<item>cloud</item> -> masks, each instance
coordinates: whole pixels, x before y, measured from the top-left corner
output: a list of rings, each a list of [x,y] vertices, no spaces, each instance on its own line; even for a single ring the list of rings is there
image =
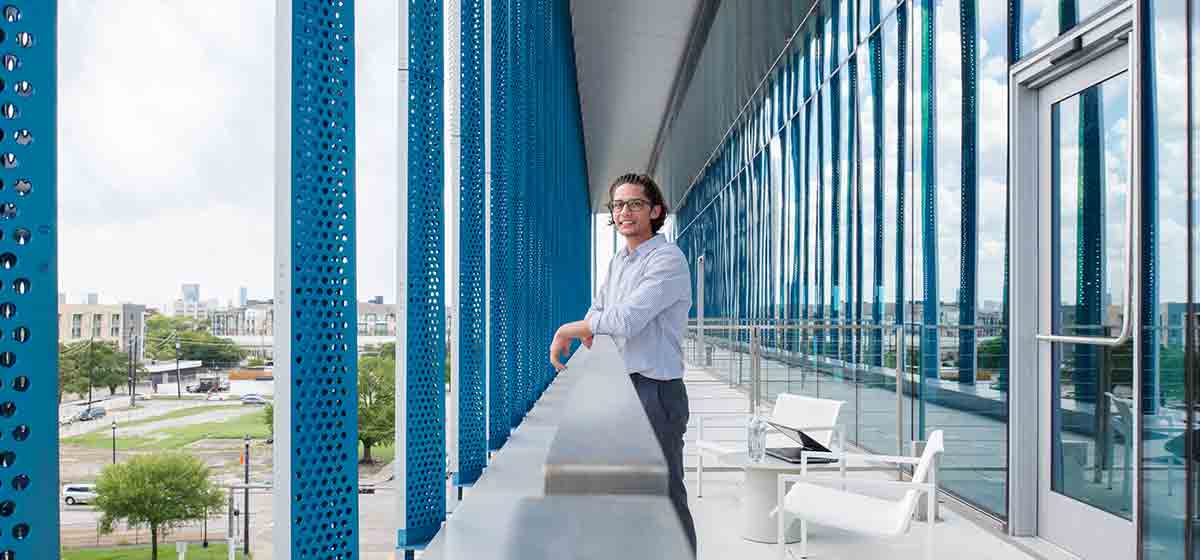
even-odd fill
[[[236,299],[238,286],[248,286],[250,297],[270,297],[272,289],[274,182],[275,4],[271,2],[176,2],[61,0],[59,12],[59,118],[60,288],[75,302],[83,293],[98,292],[106,302],[125,301],[162,305],[177,297],[182,282],[200,282],[203,298]],[[393,1],[358,2],[356,24],[358,274],[360,298],[381,294],[393,301],[396,203],[396,100],[397,18]]]

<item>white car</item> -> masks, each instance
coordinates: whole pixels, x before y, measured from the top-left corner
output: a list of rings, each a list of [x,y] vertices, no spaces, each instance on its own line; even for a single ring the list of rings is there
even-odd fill
[[[205,400],[208,401],[222,401],[226,400],[225,396],[219,393],[214,392],[208,395]]]
[[[241,401],[243,405],[265,405],[269,403],[267,399],[260,395],[254,394],[247,394],[242,397]]]
[[[62,493],[64,503],[68,505],[84,504],[94,502],[98,495],[94,484],[73,484],[64,486]]]

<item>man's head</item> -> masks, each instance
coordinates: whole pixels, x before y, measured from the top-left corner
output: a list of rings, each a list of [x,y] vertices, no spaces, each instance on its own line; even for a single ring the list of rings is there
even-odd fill
[[[610,186],[609,193],[610,225],[615,225],[621,235],[638,239],[647,239],[657,233],[665,222],[668,211],[667,205],[659,187],[652,178],[644,174],[629,173],[617,177]]]

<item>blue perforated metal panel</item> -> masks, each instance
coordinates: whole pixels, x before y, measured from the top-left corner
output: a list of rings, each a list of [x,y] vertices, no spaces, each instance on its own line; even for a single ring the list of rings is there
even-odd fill
[[[512,317],[509,307],[511,303],[513,261],[511,257],[512,229],[510,197],[512,149],[509,97],[509,76],[511,65],[509,42],[509,2],[505,0],[492,0],[491,32],[492,41],[491,143],[492,147],[490,190],[491,263],[490,276],[491,358],[488,373],[490,377],[488,446],[490,450],[499,449],[507,440],[511,426],[510,403],[512,390]]]
[[[409,89],[407,93],[407,154],[408,168],[400,171],[407,174],[407,297],[404,322],[406,330],[405,412],[405,501],[406,525],[399,528],[398,543],[400,547],[417,547],[426,544],[436,533],[445,517],[445,322],[443,252],[444,222],[443,195],[444,177],[443,146],[443,13],[441,4],[436,2],[409,2],[408,9]]]
[[[491,306],[492,344],[489,448],[498,449],[555,376],[544,351],[559,324],[582,318],[590,300],[589,251],[580,249],[590,237],[590,210],[587,197],[586,170],[575,70],[574,50],[568,1],[560,0],[492,0],[492,63],[491,262]]]
[[[291,194],[291,297],[290,414],[292,511],[277,522],[290,524],[292,558],[346,559],[358,557],[356,328],[354,142],[354,14],[352,1],[294,1],[292,19]]]
[[[455,474],[457,484],[473,484],[482,473],[486,461],[485,404],[485,311],[484,122],[484,0],[462,0],[460,47],[461,60],[460,73],[461,117],[460,172],[459,299],[459,365],[458,442],[459,472]]]
[[[0,74],[0,294],[0,559],[25,560],[51,557],[59,550],[57,388],[57,329],[55,323],[57,301],[56,160],[56,2],[36,1],[5,2],[0,10],[0,45],[4,61]]]

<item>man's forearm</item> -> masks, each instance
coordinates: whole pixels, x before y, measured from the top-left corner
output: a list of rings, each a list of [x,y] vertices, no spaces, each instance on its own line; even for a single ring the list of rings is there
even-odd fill
[[[562,325],[558,330],[557,335],[568,338],[586,339],[593,336],[590,326],[586,320],[580,320]]]

